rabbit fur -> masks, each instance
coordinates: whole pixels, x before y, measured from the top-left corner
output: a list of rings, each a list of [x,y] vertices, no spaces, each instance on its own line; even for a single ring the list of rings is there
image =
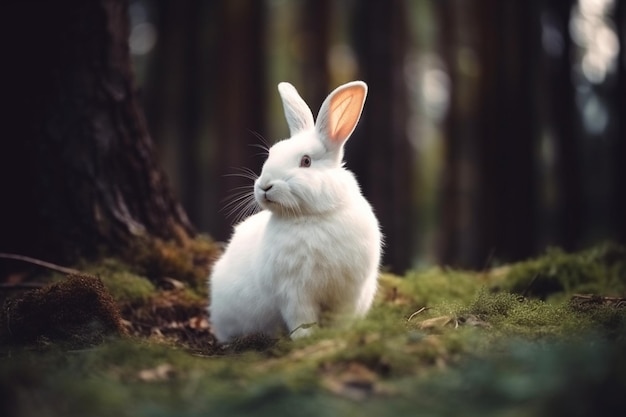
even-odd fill
[[[254,198],[262,210],[237,225],[224,253],[214,266],[209,278],[211,299],[209,311],[214,333],[220,343],[224,343],[245,335],[263,333],[274,336],[287,332],[293,337],[303,336],[313,331],[309,326],[328,319],[334,322],[347,318],[364,316],[371,306],[376,292],[382,240],[378,222],[369,203],[363,196],[354,175],[342,166],[344,145],[356,127],[365,101],[367,86],[364,82],[354,81],[338,87],[326,99],[322,105],[315,123],[310,109],[291,84],[282,82],[278,86],[291,136],[273,145],[260,174],[254,184]]]

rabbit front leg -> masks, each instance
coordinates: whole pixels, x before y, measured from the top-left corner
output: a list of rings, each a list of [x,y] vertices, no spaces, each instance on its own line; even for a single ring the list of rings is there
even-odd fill
[[[281,312],[290,336],[293,339],[304,337],[310,335],[313,331],[313,326],[318,325],[319,318],[318,309],[313,303],[303,297],[295,297],[287,302]]]

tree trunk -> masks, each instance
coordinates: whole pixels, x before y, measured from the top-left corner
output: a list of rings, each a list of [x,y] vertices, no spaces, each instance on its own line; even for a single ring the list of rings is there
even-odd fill
[[[456,4],[451,1],[436,2],[436,10],[440,28],[450,28],[450,30],[441,30],[440,42],[443,58],[446,63],[451,86],[450,95],[450,106],[446,115],[443,130],[445,144],[443,159],[444,168],[442,176],[440,200],[441,206],[436,245],[436,253],[437,261],[444,265],[456,264],[459,259],[459,243],[462,232],[461,215],[461,181],[460,172],[462,152],[462,141],[463,123],[466,107],[462,105],[460,93],[460,85],[463,76],[456,63],[456,57],[458,49],[456,31],[452,28],[458,28],[459,23],[456,18]]]
[[[485,168],[480,160],[490,160],[485,154],[485,134],[487,117],[492,109],[493,92],[489,83],[493,76],[491,40],[482,33],[495,12],[489,7],[482,8],[477,2],[458,1],[438,2],[442,31],[442,47],[451,82],[450,107],[444,122],[444,169],[441,198],[442,213],[440,221],[441,227],[438,239],[438,262],[445,265],[468,267],[480,267],[486,261],[488,249],[488,236],[492,235],[492,224],[488,223],[493,215],[494,206],[483,200],[490,197],[485,191],[483,172]]]
[[[413,217],[412,204],[414,191],[413,170],[414,153],[407,136],[408,107],[407,102],[407,87],[404,75],[406,46],[408,42],[407,9],[403,0],[357,2],[355,16],[355,46],[364,80],[371,85],[362,120],[346,150],[348,165],[356,174],[367,197],[373,205],[385,236],[386,245],[383,263],[396,272],[402,273],[411,266],[413,254]]]
[[[179,1],[159,0],[155,4],[158,39],[148,74],[144,83],[145,91],[142,95],[148,124],[160,152],[160,159],[192,223],[201,230],[211,230],[208,213],[217,211],[217,207],[212,207],[214,190],[217,183],[207,170],[210,158],[207,148],[207,133],[215,122],[212,117],[211,105],[214,89],[211,83],[218,68],[213,64],[216,55],[215,51],[218,35],[214,29],[218,20],[216,15],[217,5],[214,0],[195,0]]]
[[[620,47],[617,64],[618,72],[615,112],[613,116],[617,118],[617,134],[615,146],[614,160],[615,172],[613,197],[614,215],[616,229],[615,234],[617,239],[621,244],[626,245],[626,2],[622,1],[618,1],[615,13],[615,18]]]
[[[5,139],[0,157],[0,190],[2,197],[2,213],[0,217],[0,250],[25,254],[59,262],[70,262],[80,256],[91,256],[103,250],[113,254],[121,254],[134,243],[155,237],[166,239],[184,239],[193,234],[193,229],[170,189],[156,162],[154,148],[138,103],[131,67],[127,40],[129,28],[127,0],[104,0],[94,1],[72,0],[32,3],[14,0],[3,6],[2,28],[7,31],[2,38],[6,74],[3,78],[4,124]]]
[[[329,0],[305,0],[299,10],[300,26],[302,31],[301,35],[304,41],[300,53],[303,85],[300,93],[307,103],[311,104],[314,114],[328,94],[329,90],[336,86],[329,86],[328,59],[328,53],[330,45],[330,18],[331,6]]]
[[[538,15],[532,2],[505,2],[504,1],[479,2],[491,11],[483,10],[480,16],[490,16],[490,21],[480,23],[483,47],[484,77],[485,89],[482,93],[484,109],[479,135],[481,146],[480,157],[478,161],[483,191],[478,215],[485,234],[483,252],[473,263],[475,267],[482,267],[489,257],[507,261],[519,260],[530,256],[534,249],[535,215],[535,190],[534,157],[536,130],[536,118],[533,86],[536,78],[539,43]]]
[[[220,17],[217,30],[220,35],[217,48],[219,60],[214,88],[216,92],[215,111],[216,132],[215,159],[213,166],[217,167],[214,178],[219,178],[218,195],[222,205],[228,200],[239,187],[251,187],[253,183],[250,179],[227,175],[235,173],[237,168],[247,168],[259,173],[264,159],[251,157],[256,153],[249,145],[260,143],[254,135],[263,135],[265,131],[266,111],[264,41],[266,23],[265,18],[265,4],[260,1],[249,2],[248,1],[221,1],[217,12]],[[218,239],[228,239],[233,229],[224,218],[216,216],[210,229]]]
[[[575,89],[572,77],[572,50],[573,46],[569,30],[569,25],[573,1],[551,0],[548,5],[548,12],[552,16],[557,29],[562,35],[562,50],[560,55],[552,57],[548,61],[548,79],[549,113],[555,140],[556,156],[556,177],[557,189],[555,217],[556,227],[556,243],[567,250],[573,250],[579,248],[583,232],[583,184],[581,168],[581,134],[582,128],[575,101]]]
[[[501,260],[510,260],[523,258],[531,254],[533,248],[534,224],[534,205],[533,140],[535,134],[532,87],[534,77],[531,51],[536,50],[533,32],[537,30],[534,11],[531,4],[483,0],[473,1],[442,2],[438,5],[442,23],[442,46],[452,85],[450,107],[445,124],[445,164],[442,195],[442,225],[438,245],[439,263],[481,269],[494,257]]]

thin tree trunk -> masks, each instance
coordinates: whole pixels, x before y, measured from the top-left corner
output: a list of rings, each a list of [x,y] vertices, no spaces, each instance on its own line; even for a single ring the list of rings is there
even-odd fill
[[[441,230],[438,243],[439,263],[481,269],[493,258],[503,259],[519,259],[530,255],[533,247],[534,219],[534,205],[533,144],[534,132],[532,51],[537,49],[532,31],[537,31],[532,4],[481,0],[469,2],[461,1],[439,3],[439,10],[443,27],[442,42],[452,86],[450,108],[444,127],[445,143]]]
[[[215,175],[219,180],[218,195],[222,205],[235,191],[238,187],[251,186],[251,180],[227,175],[235,173],[237,168],[248,168],[259,173],[263,160],[253,156],[258,152],[248,145],[260,143],[256,136],[265,134],[266,107],[265,96],[266,75],[264,51],[266,16],[265,4],[260,1],[249,2],[243,1],[222,1],[218,13],[220,17],[218,25],[219,40],[217,49],[219,61],[214,88],[216,92],[215,112],[216,116]],[[217,238],[226,239],[230,236],[232,229],[223,213],[214,215],[215,220],[210,229]]]
[[[207,170],[209,155],[206,135],[213,122],[210,109],[213,89],[211,83],[215,76],[216,67],[210,64],[215,60],[217,35],[213,29],[217,20],[215,16],[216,2],[211,0],[193,0],[178,2],[160,0],[156,6],[158,40],[154,53],[154,60],[145,83],[146,92],[144,99],[148,123],[161,152],[160,158],[193,224],[202,230],[209,230],[208,213],[208,203],[216,178],[211,178]]]
[[[102,0],[96,1],[66,0],[32,5],[28,2],[12,1],[3,6],[3,28],[12,36],[2,36],[7,75],[3,79],[3,98],[8,105],[3,126],[6,136],[0,154],[0,191],[2,198],[0,221],[0,250],[30,255],[66,263],[79,256],[93,255],[102,250],[119,255],[136,241],[156,237],[167,239],[183,239],[195,233],[156,163],[154,148],[137,100],[127,42],[129,29],[127,0]]]
[[[491,67],[485,72],[485,81],[489,86],[487,94],[491,94],[483,118],[483,130],[479,136],[484,139],[481,155],[482,183],[485,192],[482,202],[485,206],[479,212],[484,214],[482,221],[488,234],[485,243],[483,258],[475,261],[484,263],[488,256],[510,261],[526,258],[533,253],[535,225],[535,201],[534,148],[536,133],[534,102],[533,98],[539,47],[539,36],[538,14],[534,9],[533,2],[511,2],[493,1],[488,6],[494,11],[491,22],[482,26],[495,29],[492,33],[483,32],[486,53],[490,55],[484,62]]]
[[[614,216],[616,228],[616,237],[621,244],[626,244],[626,2],[622,1],[618,1],[615,13],[615,19],[618,33],[620,48],[618,59],[618,64],[617,97],[614,116],[618,121],[617,134],[615,148],[615,160],[614,199]]]
[[[442,38],[445,59],[451,81],[450,107],[444,123],[445,147],[441,203],[442,208],[441,227],[438,243],[438,262],[445,265],[468,267],[481,267],[486,260],[488,251],[488,236],[492,235],[492,224],[488,221],[494,217],[494,205],[485,201],[490,195],[486,194],[483,180],[485,141],[489,111],[493,109],[493,92],[489,83],[493,78],[492,53],[490,39],[483,34],[485,22],[491,19],[494,12],[490,7],[481,8],[477,2],[458,1],[440,2],[439,11],[442,21]]]
[[[311,104],[315,113],[329,92],[328,53],[330,45],[330,0],[306,0],[300,10],[300,19],[304,43],[300,52],[301,54],[302,77],[304,81],[301,93],[306,102]]]
[[[444,168],[442,178],[440,199],[441,207],[439,221],[439,230],[437,234],[437,248],[436,253],[437,261],[444,265],[455,264],[458,260],[459,243],[461,234],[460,214],[461,200],[460,177],[461,149],[463,109],[459,98],[461,75],[456,64],[457,44],[457,36],[454,28],[458,28],[454,1],[436,2],[440,28],[451,28],[441,31],[441,49],[446,63],[451,86],[450,95],[450,106],[447,113],[443,129],[444,139]]]
[[[412,227],[414,214],[412,210],[412,196],[415,191],[413,176],[414,153],[407,136],[408,109],[407,104],[407,88],[404,75],[405,57],[408,39],[407,8],[403,0],[357,2],[355,17],[355,42],[364,80],[371,85],[368,95],[363,118],[353,140],[347,146],[348,166],[357,174],[366,195],[373,205],[385,235],[386,247],[383,262],[394,271],[402,273],[411,266],[413,254],[413,244]]]
[[[550,65],[548,69],[548,84],[550,111],[556,147],[556,179],[557,183],[556,234],[556,243],[567,250],[572,250],[579,247],[583,229],[583,185],[581,167],[580,145],[582,128],[576,107],[574,84],[572,78],[572,42],[569,33],[569,24],[573,2],[567,1],[554,0],[549,2],[548,9],[551,13],[562,35],[563,42],[561,55],[550,60]]]

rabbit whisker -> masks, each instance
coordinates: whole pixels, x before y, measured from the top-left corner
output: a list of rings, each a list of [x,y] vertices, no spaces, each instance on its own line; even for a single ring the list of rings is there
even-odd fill
[[[236,199],[229,204],[227,213],[226,214],[228,218],[232,216],[235,223],[239,222],[245,218],[257,212],[259,208],[254,199],[250,194],[246,196],[241,196]]]
[[[261,149],[264,152],[261,152],[254,155],[256,156],[266,156],[266,158],[269,154],[269,148],[264,145],[258,144],[249,144],[249,146]]]
[[[222,176],[227,177],[235,177],[249,179],[254,181],[259,177],[254,172],[250,170],[250,172],[245,172],[233,173],[225,174]]]
[[[252,134],[260,141],[263,146],[264,144],[264,149],[268,151],[269,152],[270,145],[266,139],[259,133],[255,131],[248,129],[248,131]]]

